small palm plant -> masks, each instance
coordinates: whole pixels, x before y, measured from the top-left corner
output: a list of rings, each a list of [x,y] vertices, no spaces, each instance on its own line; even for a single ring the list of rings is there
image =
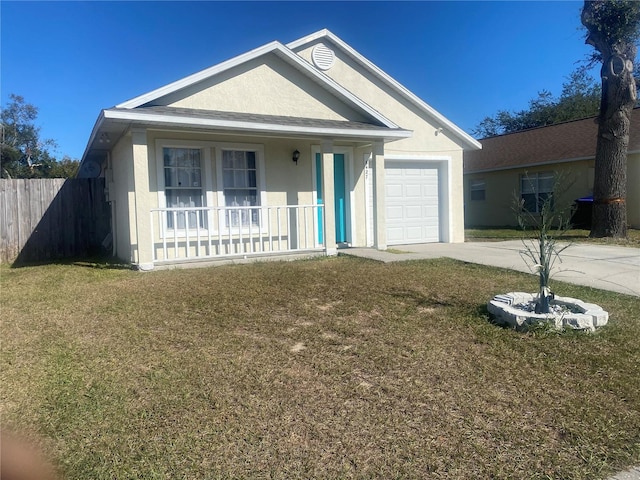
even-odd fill
[[[532,237],[523,236],[523,244],[525,248],[520,254],[533,272],[537,272],[539,277],[539,292],[535,307],[535,313],[550,313],[550,304],[554,297],[549,285],[552,270],[556,262],[561,260],[560,254],[572,244],[559,244],[558,239],[565,235],[571,227],[570,221],[574,210],[573,203],[560,202],[558,192],[568,189],[563,176],[556,176],[554,182],[552,190],[549,194],[540,194],[536,195],[537,212],[533,212],[531,208],[525,208],[525,201],[517,196],[514,201],[514,211],[520,228],[524,231],[531,231],[535,233]]]

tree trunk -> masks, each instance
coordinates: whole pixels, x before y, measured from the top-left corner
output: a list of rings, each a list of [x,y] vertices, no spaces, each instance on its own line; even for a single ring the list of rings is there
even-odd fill
[[[601,110],[598,119],[598,135],[595,161],[592,227],[590,237],[604,237],[625,238],[627,234],[626,191],[627,177],[626,173],[627,153],[629,138],[631,110],[635,104],[635,84],[632,74],[634,67],[628,68],[629,61],[619,56],[615,55],[605,59],[601,72],[602,80],[602,95]]]
[[[599,117],[594,179],[594,198],[591,237],[606,237],[625,238],[627,233],[626,194],[626,170],[630,125],[630,116],[637,97],[635,81],[633,75],[633,63],[637,50],[632,36],[619,38],[612,35],[623,21],[620,15],[610,15],[618,6],[606,0],[585,0],[581,18],[588,31],[586,42],[596,49],[602,62],[601,76],[602,80],[602,93]],[[637,29],[637,19],[633,19],[631,26]],[[602,14],[609,9],[608,16]]]

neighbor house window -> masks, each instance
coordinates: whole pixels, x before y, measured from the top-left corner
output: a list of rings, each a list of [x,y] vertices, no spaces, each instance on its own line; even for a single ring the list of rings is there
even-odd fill
[[[470,198],[472,201],[479,200],[485,200],[485,184],[484,180],[471,180],[470,185]]]
[[[191,208],[203,206],[201,150],[192,148],[163,148],[163,162],[165,186],[166,208]],[[169,211],[167,215],[167,228],[192,229],[206,227],[204,211],[181,211],[175,212]]]
[[[553,172],[543,172],[539,173],[521,175],[520,179],[521,187],[521,198],[524,210],[533,213],[540,213],[543,203],[548,197],[552,195],[555,178]]]
[[[226,207],[248,207],[259,206],[259,194],[257,180],[256,151],[222,150],[222,159],[223,192]],[[252,225],[257,226],[259,219],[259,209],[240,208],[229,210],[225,221],[226,225],[235,227]]]

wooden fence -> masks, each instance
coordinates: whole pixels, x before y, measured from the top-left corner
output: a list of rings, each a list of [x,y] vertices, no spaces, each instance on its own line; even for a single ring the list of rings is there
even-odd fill
[[[16,265],[46,261],[64,258],[78,258],[101,253],[105,248],[104,244],[110,232],[110,207],[105,198],[103,178],[88,179],[0,179],[0,262],[12,263]]]

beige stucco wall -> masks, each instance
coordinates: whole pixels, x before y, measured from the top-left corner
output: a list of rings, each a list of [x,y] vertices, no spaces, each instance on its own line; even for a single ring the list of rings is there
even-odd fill
[[[449,242],[464,242],[463,183],[463,149],[461,141],[445,128],[440,131],[443,126],[381,81],[371,75],[363,75],[361,66],[357,64],[351,58],[324,38],[322,42],[330,46],[336,54],[334,65],[324,73],[333,79],[402,128],[413,131],[412,137],[385,144],[385,156],[429,159],[434,161],[441,160],[450,162],[445,185],[441,185],[441,191],[448,190],[447,212],[448,222]],[[311,52],[317,41],[299,49],[296,53],[312,64]],[[441,179],[445,176],[441,173]]]
[[[144,232],[150,223],[150,210],[159,207],[159,191],[164,191],[160,157],[162,145],[174,145],[190,146],[208,151],[203,157],[203,162],[208,161],[209,165],[202,165],[205,171],[203,182],[206,193],[205,205],[218,206],[218,181],[216,169],[216,150],[225,145],[252,145],[263,153],[263,167],[259,174],[264,176],[265,197],[262,206],[311,205],[315,200],[314,153],[320,150],[320,141],[295,139],[279,139],[200,133],[150,130],[145,133],[147,144],[147,161],[143,170],[137,162],[134,170],[134,147],[131,135],[125,136],[112,151],[114,180],[118,187],[116,191],[117,253],[121,259],[135,263],[141,262],[147,264],[152,252],[151,242],[140,239],[135,232]],[[355,193],[349,196],[350,241],[355,246],[364,246],[366,242],[364,179],[364,153],[368,148],[356,149],[354,144],[343,142],[334,148],[346,154],[347,188]],[[153,233],[155,240],[160,239],[159,222],[154,222]],[[301,153],[297,166],[292,160],[292,153],[295,149]],[[148,183],[148,189],[134,192],[134,185]]]
[[[469,174],[465,175],[464,187],[465,209],[465,223],[466,227],[485,226],[512,226],[517,224],[512,209],[514,194],[520,195],[520,175],[526,171],[523,169]],[[588,160],[561,164],[532,167],[525,170],[531,173],[553,171],[566,176],[568,186],[563,193],[564,198],[570,201],[593,194],[594,168],[594,160]],[[635,153],[628,156],[627,165],[627,213],[628,225],[632,228],[640,228],[640,153]],[[479,200],[471,201],[470,196],[470,184],[472,180],[483,180],[485,184],[485,200]]]
[[[571,203],[576,199],[592,194],[593,180],[593,161],[588,160],[554,165],[546,165],[515,170],[506,170],[465,175],[464,197],[465,201],[465,223],[467,227],[488,226],[493,227],[518,225],[512,209],[515,197],[519,198],[520,192],[520,175],[526,173],[555,172],[564,179],[561,196],[562,200]],[[485,182],[485,200],[470,200],[470,185],[472,180],[481,180]]]
[[[162,98],[154,103],[178,107],[246,113],[338,120],[365,121],[364,116],[346,105],[325,89],[310,80],[274,54],[270,54],[250,61],[176,93]]]
[[[132,261],[131,252],[131,227],[129,212],[130,201],[132,197],[133,187],[132,146],[130,136],[124,136],[117,143],[112,150],[110,155],[110,159],[113,177],[113,183],[109,190],[110,199],[113,203],[113,213],[114,217],[112,220],[115,230],[114,240],[116,248],[116,256],[122,260],[128,262]]]

